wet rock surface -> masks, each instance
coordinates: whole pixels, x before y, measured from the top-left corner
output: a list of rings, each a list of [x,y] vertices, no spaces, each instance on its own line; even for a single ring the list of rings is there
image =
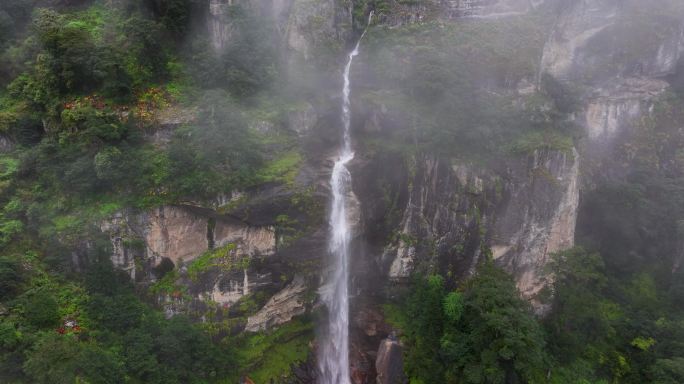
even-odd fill
[[[376,384],[403,384],[408,382],[403,370],[403,349],[401,345],[397,340],[391,339],[385,339],[380,343],[375,364],[377,374],[376,379]]]

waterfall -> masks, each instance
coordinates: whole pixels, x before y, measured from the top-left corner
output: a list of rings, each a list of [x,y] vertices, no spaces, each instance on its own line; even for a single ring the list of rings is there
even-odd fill
[[[247,269],[244,269],[243,288],[243,296],[245,296],[249,295],[249,281],[248,276]]]
[[[358,54],[359,46],[366,32],[365,29],[348,58],[344,71],[342,116],[343,130],[343,142],[340,155],[334,165],[331,177],[332,202],[329,220],[330,228],[329,245],[329,252],[333,259],[332,268],[327,283],[320,291],[322,300],[327,306],[329,313],[329,323],[327,336],[321,344],[318,360],[319,376],[319,384],[350,384],[349,349],[349,298],[348,293],[351,232],[347,216],[347,195],[351,190],[351,175],[346,165],[355,157],[351,147],[350,127],[351,123],[350,96],[350,70],[354,57]],[[373,15],[371,11],[368,20],[369,25]]]

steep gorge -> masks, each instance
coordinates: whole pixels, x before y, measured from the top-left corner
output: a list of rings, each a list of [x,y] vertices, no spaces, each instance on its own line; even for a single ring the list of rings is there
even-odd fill
[[[212,338],[238,344],[248,357],[238,354],[240,380],[276,380],[303,383],[400,383],[405,382],[403,334],[393,311],[420,276],[441,275],[449,289],[459,289],[490,262],[511,274],[521,295],[541,319],[551,313],[554,276],[549,270],[554,254],[593,240],[591,232],[604,230],[605,222],[595,222],[591,209],[611,207],[628,193],[603,194],[644,174],[644,163],[666,176],[667,181],[681,177],[682,128],[677,113],[684,49],[684,7],[675,0],[664,0],[662,7],[610,0],[355,2],[298,0],[250,1],[209,0],[197,3],[200,43],[176,43],[191,52],[207,89],[221,88],[189,102],[154,102],[154,94],[138,104],[160,109],[138,138],[145,151],[176,151],[149,161],[155,166],[179,158],[181,164],[206,155],[209,160],[193,172],[204,175],[176,185],[205,184],[212,186],[193,196],[165,186],[144,189],[145,198],[108,205],[94,199],[99,214],[60,211],[68,199],[60,198],[48,206],[62,214],[43,223],[34,206],[26,209],[26,227],[68,249],[72,270],[87,273],[99,240],[104,239],[111,263],[131,278],[142,295],[170,319],[187,316],[210,331]],[[115,149],[94,154],[97,176],[115,174],[113,163],[125,161]],[[181,151],[221,124],[245,127],[246,134],[233,131],[199,140],[200,155]],[[656,229],[640,223],[636,235],[657,238],[656,231],[674,232],[682,220],[673,209],[672,219]],[[66,103],[60,118],[67,124],[81,103],[101,114],[98,97]],[[684,251],[681,240],[663,262],[671,275],[681,269]],[[257,166],[245,170],[238,165],[252,161],[249,152],[230,164],[220,162],[256,142]],[[24,143],[0,129],[0,153],[10,154]],[[275,58],[263,70],[235,76],[236,68],[259,69],[258,57],[266,52]],[[39,122],[19,120],[8,125],[37,124],[41,132],[56,128],[48,117]],[[205,175],[206,168],[237,176],[225,184],[212,184],[217,173]],[[216,101],[227,100],[239,106],[222,115]],[[6,174],[31,175],[31,162]],[[247,83],[268,83],[260,93],[249,93]],[[111,114],[122,120],[134,114],[123,107]],[[105,187],[112,191],[130,189],[115,181]],[[636,187],[628,191],[641,198],[651,192]],[[213,146],[218,141],[233,142],[237,145],[226,149]],[[250,58],[231,67],[220,67],[243,56]],[[1,127],[16,114],[14,110],[0,119]],[[201,44],[209,44],[207,52],[193,52]],[[212,76],[228,76],[230,80],[212,82]],[[71,134],[85,129],[72,122]],[[655,247],[639,244],[649,256]],[[168,177],[169,171],[155,173],[156,178]],[[78,168],[63,177],[78,177]],[[626,255],[638,253],[624,245]]]
[[[389,158],[359,149],[360,154],[351,164],[355,192],[360,202],[359,235],[353,248],[350,292],[353,296],[351,317],[370,310],[360,297],[364,295],[383,301],[382,291],[395,284],[404,284],[413,273],[447,273],[459,280],[472,275],[480,262],[489,257],[515,276],[521,294],[532,301],[541,314],[549,308],[536,298],[552,279],[545,270],[552,253],[573,247],[581,188],[593,185],[594,160],[605,155],[605,149],[634,122],[652,108],[648,105],[669,87],[662,76],[672,73],[680,54],[681,28],[663,37],[658,48],[619,66],[615,73],[599,73],[582,83],[584,94],[593,95],[571,118],[587,132],[569,148],[558,149],[542,147],[508,159],[505,165],[485,166],[428,154],[417,154],[407,162],[405,158],[395,156],[392,170],[383,165]],[[561,82],[572,80],[574,73],[588,74],[604,56],[590,57],[602,30],[613,27],[618,9],[605,2],[597,6],[581,1],[575,6],[558,6],[555,24],[542,50],[540,73]],[[164,250],[156,250],[154,237],[146,240],[146,258],[165,257],[176,263],[181,258],[187,263],[206,250],[206,219],[190,220],[188,230],[180,223],[156,224],[162,231]],[[217,247],[227,242],[239,244],[235,256],[270,257],[277,251],[278,233],[272,221],[262,228],[246,224],[227,226],[220,219],[215,230]],[[247,330],[252,331],[274,326],[292,318],[281,313],[301,314],[314,304],[303,302],[304,281],[314,282],[313,275],[306,279],[295,269],[295,280],[272,298],[256,316],[247,322]],[[352,122],[356,131],[365,126],[362,136],[391,134],[396,122],[392,107],[371,104]],[[297,30],[303,19],[295,13],[287,27],[287,44],[306,61],[313,60],[311,50],[316,44]],[[490,16],[494,19],[519,18],[535,10],[526,6],[504,5],[499,8],[476,7],[467,16]],[[236,288],[245,294],[259,288],[260,273],[253,276],[245,270],[244,281],[253,281],[254,287],[243,287],[242,271],[226,284],[215,283],[214,292],[221,292],[221,286]],[[336,17],[331,14],[323,26],[344,42],[347,35],[334,32]],[[351,365],[363,367],[374,351],[360,351]],[[356,382],[373,380],[374,368],[364,368],[369,373],[351,372]],[[118,250],[115,263],[131,270],[130,261]],[[352,340],[359,340],[367,323],[352,329]],[[212,300],[230,305],[242,296],[225,293],[234,299]],[[372,336],[380,339],[389,335],[390,330],[383,325],[381,334]],[[224,26],[210,27],[222,40]],[[174,248],[173,238],[182,238],[182,247],[192,249]],[[537,84],[531,92],[539,92],[538,80],[530,77],[529,84]],[[455,16],[450,4],[444,16],[451,19]],[[519,88],[517,97],[524,98],[527,91]],[[378,14],[379,20],[385,20],[389,14]],[[316,110],[315,115],[326,115],[326,111]],[[286,295],[289,299],[278,299],[278,295]],[[584,156],[591,160],[585,165]]]

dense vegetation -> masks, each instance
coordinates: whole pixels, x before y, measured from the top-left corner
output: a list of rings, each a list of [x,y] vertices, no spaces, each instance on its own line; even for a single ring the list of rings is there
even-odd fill
[[[302,359],[301,344],[310,338],[310,325],[281,332],[291,344],[283,343],[281,355],[246,354],[254,341],[248,338],[221,344],[215,333],[180,315],[169,319],[151,304],[157,300],[133,285],[128,275],[113,270],[107,257],[111,247],[92,225],[123,207],[143,208],[189,200],[204,202],[235,189],[271,181],[286,181],[301,159],[287,136],[270,138],[250,130],[243,110],[259,110],[258,98],[274,79],[275,60],[270,43],[259,28],[250,27],[223,57],[216,57],[205,34],[190,33],[205,12],[205,2],[186,0],[140,1],[49,1],[13,0],[0,3],[0,134],[16,144],[13,151],[0,155],[0,381],[10,383],[176,383],[235,382],[244,369],[261,370],[257,377],[271,377],[283,370],[258,368],[261,361],[282,361],[287,366],[289,359]],[[150,140],[165,112],[184,123],[159,144]],[[237,10],[236,18],[247,25],[253,15]],[[75,249],[87,249],[79,254],[80,272],[72,264]],[[262,348],[269,348],[278,338],[261,341]],[[214,86],[231,91],[213,91]],[[239,341],[241,354],[234,352]]]
[[[538,148],[570,150],[573,139],[577,134],[575,125],[568,122],[565,116],[577,108],[576,94],[573,90],[549,77],[544,78],[543,91],[520,95],[515,91],[515,87],[530,87],[526,80],[534,76],[548,28],[548,17],[540,15],[474,23],[445,23],[435,22],[408,26],[398,30],[382,27],[372,30],[368,36],[367,49],[362,54],[363,91],[362,100],[373,105],[381,105],[396,114],[391,143],[402,143],[415,153],[430,152],[470,162],[494,163],[512,153],[530,153]],[[370,136],[366,141],[376,142]],[[516,36],[527,36],[523,40]]]
[[[155,285],[134,284],[127,274],[112,268],[110,244],[95,224],[124,208],[145,209],[175,202],[211,206],[216,198],[268,183],[290,188],[305,156],[293,132],[254,129],[254,120],[280,124],[305,95],[311,101],[329,90],[309,66],[289,66],[280,55],[276,27],[245,7],[232,7],[234,41],[221,55],[214,52],[202,24],[208,2],[196,0],[92,1],[4,0],[0,3],[0,136],[13,142],[12,148],[0,153],[0,383],[235,383],[246,373],[259,384],[289,373],[292,363],[307,361],[314,332],[312,317],[300,317],[271,333],[235,334],[234,327],[269,298],[255,293],[235,306],[236,319],[204,321],[159,310],[159,296],[187,295],[177,284],[180,269],[159,270]],[[546,296],[551,310],[545,318],[534,317],[529,305],[517,295],[514,280],[487,260],[466,281],[454,281],[447,275],[415,276],[407,293],[386,311],[405,346],[405,370],[412,383],[641,383],[672,384],[684,382],[684,275],[682,253],[684,228],[684,137],[679,127],[684,118],[681,78],[674,79],[675,91],[660,98],[650,115],[638,122],[638,137],[623,145],[618,163],[624,174],[606,178],[583,196],[578,233],[580,247],[556,254],[550,268],[556,279]],[[565,84],[543,75],[539,92],[524,92],[536,70],[551,20],[542,13],[496,21],[456,23],[429,22],[392,29],[379,26],[368,33],[357,67],[359,101],[353,108],[386,110],[395,124],[390,132],[359,131],[359,152],[398,150],[408,157],[424,153],[488,165],[542,149],[569,151],[582,135],[568,116],[576,112],[582,84]],[[642,54],[629,42],[654,33],[651,14],[636,20],[621,20],[596,39],[619,35],[620,55],[611,56],[581,83],[600,76],[626,56]],[[193,281],[213,266],[237,269],[225,260],[233,244],[201,254],[184,272]],[[280,214],[276,222],[283,245],[300,236],[293,219]],[[392,2],[354,2],[354,16],[358,25],[368,6],[388,12]],[[332,45],[318,64],[339,69]],[[313,209],[308,190],[292,198]],[[668,19],[654,31],[657,35],[669,31],[673,20]]]
[[[398,326],[405,331],[402,337],[407,347],[406,370],[413,383],[443,382],[448,383],[644,383],[673,384],[683,381],[681,319],[684,312],[681,302],[680,282],[676,281],[661,287],[648,272],[640,272],[630,276],[609,272],[599,254],[576,248],[556,255],[551,267],[557,278],[553,290],[553,311],[539,323],[525,303],[516,295],[513,281],[505,273],[489,265],[481,266],[477,276],[459,288],[449,290],[440,276],[417,279],[407,304],[389,312]]]
[[[555,284],[545,293],[552,311],[538,322],[515,293],[513,282],[502,272],[489,265],[482,266],[476,277],[459,286],[449,287],[441,277],[417,278],[405,304],[387,311],[404,332],[403,338],[407,346],[407,373],[415,383],[517,383],[643,383],[672,384],[684,381],[682,320],[684,316],[682,297],[681,240],[684,181],[681,152],[684,143],[681,131],[673,128],[679,126],[683,100],[674,93],[662,97],[652,115],[638,122],[639,135],[621,148],[618,161],[628,172],[626,179],[605,174],[603,183],[585,197],[578,225],[578,240],[585,248],[578,247],[555,255],[548,269],[555,277]]]

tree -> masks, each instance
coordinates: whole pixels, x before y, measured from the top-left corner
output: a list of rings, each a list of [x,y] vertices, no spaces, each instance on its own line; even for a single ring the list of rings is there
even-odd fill
[[[546,364],[544,335],[541,328],[532,314],[529,304],[520,298],[512,278],[507,274],[488,262],[479,268],[475,277],[468,281],[463,288],[463,297],[449,295],[445,306],[450,319],[441,338],[441,353],[446,369],[447,383],[504,383],[541,382],[544,376]],[[461,299],[463,308],[461,317],[459,308]]]
[[[262,163],[261,147],[249,130],[245,121],[224,92],[207,92],[203,100],[204,108],[198,117],[196,125],[179,131],[169,147],[170,190],[182,197],[187,196],[211,197],[221,193],[225,193],[236,187],[248,185],[254,181],[256,168]]]
[[[422,383],[433,383],[444,382],[444,368],[439,359],[440,341],[442,335],[444,323],[443,302],[445,293],[444,280],[441,276],[436,275],[426,278],[416,277],[414,281],[414,290],[409,298],[407,307],[406,340],[407,345],[406,352],[407,356],[405,368],[408,375]]]
[[[124,373],[121,363],[116,355],[106,351],[94,343],[80,343],[75,337],[51,333],[43,336],[38,342],[24,365],[24,372],[38,384],[71,384],[79,382],[85,382],[95,384],[116,384],[124,382]]]
[[[24,280],[23,274],[23,270],[19,261],[13,258],[6,256],[0,256],[0,300],[5,300],[15,295]]]
[[[650,372],[652,376],[652,384],[678,384],[684,382],[684,358],[680,357],[670,359],[660,359],[651,367]]]
[[[555,282],[553,288],[552,312],[546,320],[546,327],[549,333],[551,342],[551,351],[563,362],[569,363],[582,356],[594,360],[597,356],[586,356],[589,354],[594,355],[593,348],[608,349],[607,339],[615,333],[612,322],[613,314],[617,304],[605,300],[602,295],[602,291],[606,286],[607,280],[603,272],[604,265],[601,256],[596,253],[590,253],[578,247],[555,254],[549,268],[555,276]]]
[[[123,333],[140,325],[144,311],[144,306],[135,295],[129,278],[124,272],[114,269],[108,259],[97,263],[88,274],[86,278],[86,284],[91,296],[87,306],[88,316],[105,329],[118,333]]]
[[[24,315],[29,323],[36,327],[41,328],[53,327],[59,325],[58,305],[54,297],[44,289],[41,289],[31,294],[25,299],[24,310]]]
[[[189,26],[191,18],[192,4],[192,0],[145,0],[145,4],[160,21],[169,32],[177,39],[179,39],[183,37]]]

